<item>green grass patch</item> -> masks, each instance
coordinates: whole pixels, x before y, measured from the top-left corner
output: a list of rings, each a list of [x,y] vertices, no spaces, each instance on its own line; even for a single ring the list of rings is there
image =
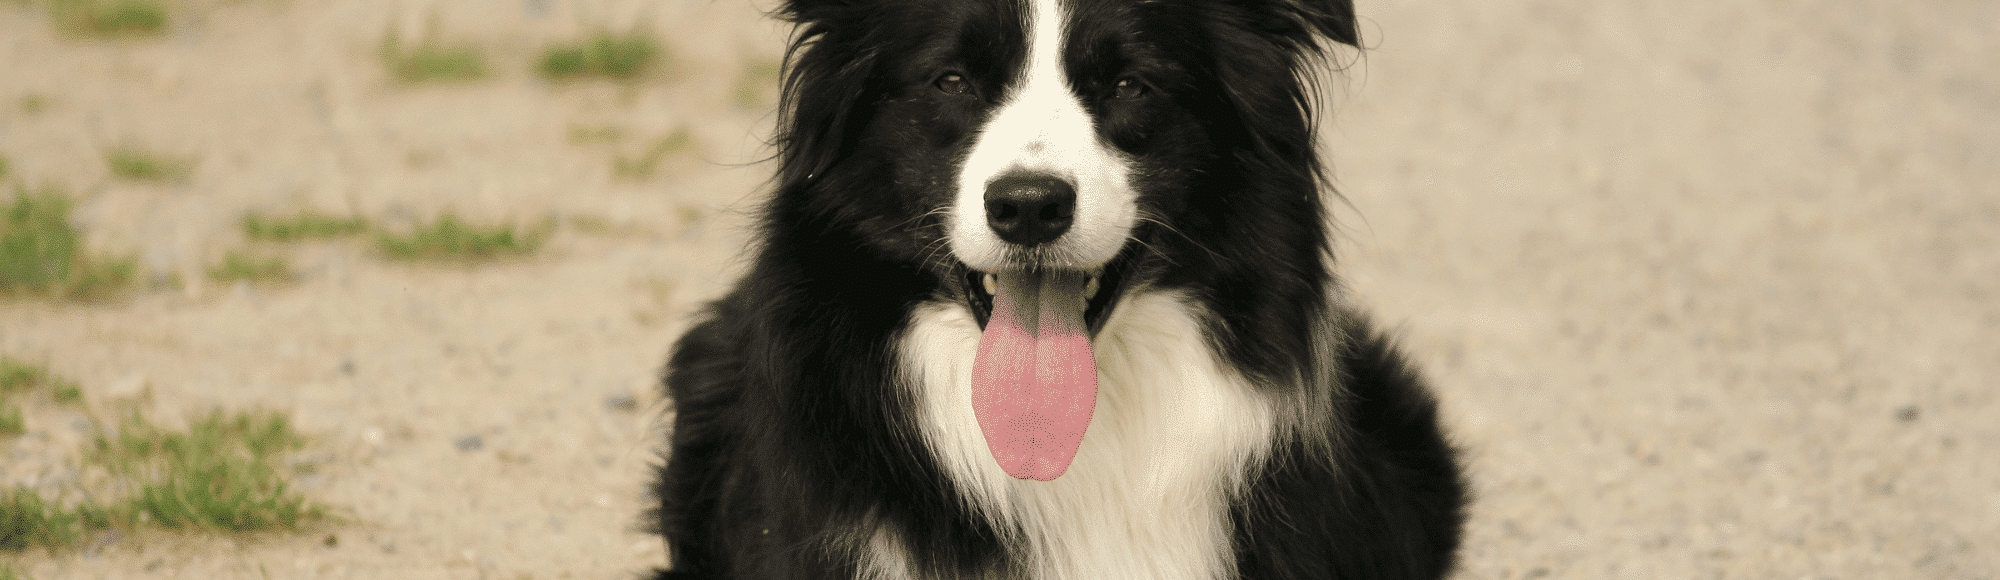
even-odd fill
[[[327,508],[290,489],[288,471],[281,468],[285,455],[303,449],[308,440],[293,430],[286,415],[274,412],[225,413],[219,410],[193,421],[185,432],[165,429],[136,413],[127,416],[113,433],[100,434],[86,457],[127,478],[128,488],[124,499],[112,509],[113,518],[139,519],[164,528],[238,532],[295,530],[307,522],[327,517]]]
[[[287,414],[271,411],[225,412],[217,409],[194,419],[184,430],[161,426],[134,409],[114,426],[108,426],[86,409],[98,433],[82,451],[83,463],[105,469],[109,487],[78,488],[73,482],[58,488],[57,494],[79,493],[84,501],[63,502],[46,500],[41,490],[20,486],[0,490],[0,553],[38,546],[51,549],[73,546],[90,531],[147,526],[176,530],[231,532],[295,531],[312,522],[331,518],[328,507],[291,489],[290,477],[311,471],[312,462],[296,463],[288,458],[306,447],[309,439],[295,430]],[[80,400],[80,388],[40,367],[0,356],[0,404],[0,434],[23,433],[21,411],[6,396],[46,388],[59,403],[66,397]]]
[[[0,394],[29,391],[47,384],[51,377],[46,369],[24,363],[10,357],[0,357]]]
[[[356,217],[337,217],[310,210],[304,210],[288,218],[247,213],[241,221],[245,236],[251,239],[287,242],[311,239],[325,239],[361,233],[367,226],[366,220]]]
[[[36,391],[47,391],[50,399],[60,404],[70,404],[81,400],[81,390],[73,381],[54,375],[42,367],[28,364],[10,357],[0,356],[0,436],[22,435],[27,431],[22,409],[11,396]]]
[[[697,146],[692,133],[685,129],[681,129],[655,140],[636,156],[628,157],[621,155],[614,158],[613,167],[614,175],[622,179],[635,180],[644,180],[652,177],[662,162],[673,156],[693,152]]]
[[[167,6],[157,0],[50,0],[51,17],[60,28],[74,34],[105,36],[134,36],[155,35],[164,31],[169,21]]]
[[[82,248],[78,233],[69,223],[70,200],[66,194],[52,187],[33,192],[17,190],[13,200],[0,205],[0,296],[43,296],[85,301],[104,299],[117,294],[131,285],[136,276],[136,260],[132,258],[107,258],[89,254]]]
[[[43,367],[26,363],[11,357],[0,356],[0,395],[46,389],[54,400],[65,403],[80,400],[81,396],[80,387],[73,381],[50,372]]]
[[[130,181],[158,183],[184,182],[192,171],[193,164],[191,160],[169,157],[126,145],[106,152],[105,160],[110,173],[115,177]]]
[[[578,43],[553,46],[547,49],[539,65],[539,71],[546,77],[553,79],[572,79],[595,76],[621,80],[628,80],[638,77],[663,58],[663,51],[652,35],[641,29],[622,35],[606,32],[599,32]]]
[[[7,159],[4,155],[0,155],[0,178],[4,178],[8,173],[10,168]]]
[[[10,402],[0,401],[0,436],[12,436],[21,435],[26,432],[26,425],[22,410],[20,407]]]
[[[80,386],[74,383],[58,383],[51,391],[50,395],[53,401],[60,404],[76,404],[82,402],[82,395]]]
[[[385,36],[381,49],[381,56],[392,77],[405,84],[436,82],[460,82],[480,79],[487,75],[487,69],[483,54],[478,47],[470,44],[446,45],[433,34],[428,34],[419,42],[407,43],[393,32]]]
[[[286,259],[279,256],[265,256],[255,255],[239,250],[233,250],[226,254],[222,262],[210,267],[207,272],[211,279],[219,283],[227,283],[240,280],[256,283],[267,283],[284,282],[293,279],[294,275]]]
[[[406,235],[383,233],[377,236],[377,247],[387,256],[402,260],[472,262],[530,254],[537,249],[552,228],[549,223],[526,231],[519,231],[512,225],[479,225],[467,223],[454,215],[447,213],[428,225],[421,225]]]
[[[0,551],[18,552],[32,546],[59,548],[74,545],[86,530],[106,523],[101,509],[86,505],[68,508],[42,498],[36,490],[23,486],[16,486],[10,489],[0,490]]]

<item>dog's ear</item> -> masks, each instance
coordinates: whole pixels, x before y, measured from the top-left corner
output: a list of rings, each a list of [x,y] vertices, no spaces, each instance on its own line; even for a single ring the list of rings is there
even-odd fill
[[[856,9],[863,8],[872,3],[868,0],[784,0],[773,13],[784,21],[801,24],[837,20],[841,15],[851,13]]]
[[[1302,20],[1315,30],[1331,40],[1359,48],[1360,41],[1355,9],[1351,0],[1292,0],[1288,3],[1296,5]]]
[[[1352,0],[1259,0],[1247,3],[1256,7],[1267,19],[1264,24],[1268,31],[1290,38],[1299,33],[1316,34],[1339,43],[1359,47],[1360,41],[1355,12]]]

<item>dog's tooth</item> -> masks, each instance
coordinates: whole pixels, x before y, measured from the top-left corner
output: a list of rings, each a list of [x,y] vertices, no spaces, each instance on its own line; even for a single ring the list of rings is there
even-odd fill
[[[988,273],[981,276],[981,281],[984,292],[989,296],[997,295],[997,277],[993,274]]]
[[[1099,276],[1092,276],[1087,283],[1083,293],[1086,300],[1095,298],[1100,289]]]

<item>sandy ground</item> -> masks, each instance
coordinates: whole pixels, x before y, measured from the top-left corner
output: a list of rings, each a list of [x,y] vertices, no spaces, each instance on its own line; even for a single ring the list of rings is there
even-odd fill
[[[1988,2],[1380,2],[1361,3],[1371,50],[1335,89],[1326,140],[1346,198],[1340,248],[1355,295],[1401,334],[1436,383],[1478,491],[1460,578],[1996,578],[2000,564],[2000,200],[2000,5]],[[218,406],[283,408],[318,439],[325,467],[299,484],[356,522],[294,538],[119,537],[68,555],[0,555],[33,578],[622,578],[664,559],[658,541],[634,531],[664,408],[651,379],[691,311],[730,282],[757,187],[772,105],[768,88],[737,96],[779,52],[783,34],[742,3],[525,0],[520,2],[180,0],[166,36],[124,42],[57,35],[38,3],[0,2],[0,152],[10,163],[9,183],[68,183],[93,248],[139,254],[144,267],[192,282],[106,306],[0,302],[0,353],[41,362],[80,381],[92,404],[145,395],[165,418]],[[244,242],[235,222],[245,211],[288,212],[307,207],[394,223],[453,211],[482,220],[560,220],[550,246],[532,258],[467,268],[392,264],[355,241],[286,248],[303,280],[288,286],[205,285],[201,270]],[[547,83],[528,72],[540,48],[604,26],[620,31],[642,22],[661,34],[673,55],[670,69],[633,85]],[[469,84],[398,86],[375,56],[385,31],[419,35],[430,25],[445,39],[485,45],[494,76]],[[58,485],[74,462],[51,452],[81,440],[74,413],[31,406],[28,435],[7,440],[0,484]],[[137,144],[196,161],[183,183],[135,185],[108,177],[103,150]],[[683,128],[696,137],[697,152],[644,181],[615,178],[612,161]]]

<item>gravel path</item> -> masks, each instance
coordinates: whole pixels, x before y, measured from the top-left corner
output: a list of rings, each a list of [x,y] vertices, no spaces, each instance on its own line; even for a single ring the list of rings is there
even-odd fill
[[[1767,2],[1362,2],[1370,51],[1333,91],[1326,137],[1344,195],[1342,254],[1355,296],[1401,333],[1442,393],[1451,429],[1469,452],[1478,496],[1460,578],[1996,578],[2000,565],[2000,243],[2000,4],[1977,2]],[[172,418],[216,406],[284,408],[318,441],[327,467],[299,484],[357,522],[308,535],[233,539],[138,534],[62,556],[0,556],[34,578],[620,578],[663,560],[658,541],[634,531],[664,409],[651,379],[689,313],[731,281],[753,195],[769,168],[756,164],[772,105],[758,68],[777,59],[784,34],[742,3],[530,0],[517,3],[179,1],[167,35],[123,42],[60,36],[40,3],[0,2],[0,183],[67,183],[93,248],[137,253],[144,268],[191,282],[107,306],[0,302],[0,354],[41,361],[80,382],[91,404],[146,395],[156,414]],[[235,223],[247,211],[288,212],[308,207],[395,223],[451,211],[484,221],[558,219],[555,237],[534,257],[471,267],[393,264],[356,241],[284,246],[302,280],[279,286],[205,284],[202,269],[247,243]],[[544,45],[645,23],[672,51],[670,69],[629,86],[597,81],[551,84],[529,72]],[[474,83],[399,86],[375,56],[388,30],[419,37],[428,26],[442,39],[485,46],[491,77]],[[7,440],[3,485],[60,480],[79,431],[63,410],[30,407],[28,435]],[[132,184],[108,176],[103,151],[131,144],[193,159],[182,183]],[[618,177],[614,164],[681,130],[696,144],[642,180]]]

